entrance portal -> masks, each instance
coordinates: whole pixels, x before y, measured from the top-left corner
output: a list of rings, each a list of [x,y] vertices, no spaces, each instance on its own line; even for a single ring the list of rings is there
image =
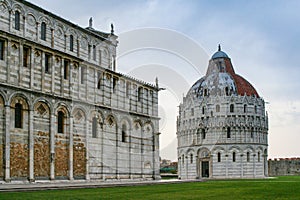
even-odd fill
[[[208,179],[209,175],[209,161],[202,161],[202,167],[201,165],[202,171],[202,177],[207,177]]]

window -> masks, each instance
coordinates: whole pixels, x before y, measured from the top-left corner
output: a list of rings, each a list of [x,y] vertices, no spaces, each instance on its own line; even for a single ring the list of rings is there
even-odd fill
[[[91,57],[91,45],[88,45],[88,59],[92,58]]]
[[[232,157],[232,161],[235,162],[236,162],[236,154],[237,153],[233,152]]]
[[[85,71],[85,67],[81,66],[81,84],[84,84]]]
[[[220,105],[216,105],[216,112],[220,112]]]
[[[126,142],[126,126],[124,123],[122,126],[122,142]]]
[[[256,115],[257,113],[257,106],[254,106],[254,111]]]
[[[244,105],[244,113],[248,112],[247,111],[247,105]]]
[[[226,96],[229,96],[229,90],[227,86],[225,89],[225,92]]]
[[[194,116],[194,108],[191,108],[191,116]]]
[[[23,111],[22,104],[18,103],[16,103],[15,106],[15,128],[22,128],[23,120]]]
[[[129,97],[130,95],[130,89],[131,85],[128,81],[127,83],[126,86],[126,96]]]
[[[117,92],[116,91],[116,88],[118,79],[114,77],[113,78],[113,93]]]
[[[204,116],[205,112],[205,107],[203,105],[202,109],[202,113]]]
[[[93,60],[96,60],[96,45],[93,45]]]
[[[234,111],[234,105],[232,103],[230,106],[230,113],[233,113]]]
[[[143,92],[142,94],[143,89],[144,88],[140,87],[138,89],[138,101],[142,101],[142,100]]]
[[[26,46],[23,46],[23,67],[28,67],[30,62],[30,48]]]
[[[218,162],[221,162],[221,153],[219,151],[217,155]]]
[[[227,127],[227,138],[231,138],[231,128],[229,127]]]
[[[251,132],[250,135],[252,139],[254,136],[254,128],[251,128]]]
[[[93,117],[92,122],[92,138],[96,138],[97,136],[97,118],[95,117]]]
[[[49,72],[50,66],[50,55],[49,54],[45,54],[45,61],[44,59],[45,64],[44,62],[45,66],[44,64],[45,69],[45,73],[49,73],[50,71]]]
[[[47,41],[46,40],[46,24],[47,23],[43,22],[41,24],[41,40]]]
[[[202,139],[205,139],[206,137],[206,132],[204,128],[202,128],[201,131]]]
[[[15,28],[16,30],[20,30],[20,12],[19,11],[15,11]]]
[[[101,89],[101,72],[98,72],[97,75],[98,81],[97,85],[97,89]]]
[[[5,45],[4,47],[5,41],[4,40],[0,40],[0,60],[4,60],[4,51]]]
[[[184,164],[184,154],[182,157],[182,164]]]
[[[206,89],[204,89],[204,96],[208,96],[208,90]]]
[[[58,133],[64,133],[64,117],[65,117],[63,112],[61,111],[58,112],[57,122],[58,126],[57,124],[57,129]]]
[[[260,162],[260,152],[258,152],[258,162]]]
[[[190,162],[192,165],[193,161],[193,154],[191,154],[190,157]]]
[[[247,152],[247,162],[250,162],[250,154],[251,153]]]
[[[69,65],[69,61],[68,60],[64,60],[64,68],[63,75],[65,80],[68,79],[68,75]]]
[[[74,44],[74,40],[73,35],[70,35],[70,51],[73,51]]]

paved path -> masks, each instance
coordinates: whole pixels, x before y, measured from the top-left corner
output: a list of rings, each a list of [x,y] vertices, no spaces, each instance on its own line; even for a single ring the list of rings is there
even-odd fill
[[[91,188],[115,187],[128,186],[148,185],[161,184],[178,184],[188,182],[199,182],[203,180],[185,180],[171,179],[169,180],[162,180],[156,181],[152,180],[146,181],[127,180],[121,181],[88,181],[90,182],[84,181],[71,181],[73,182],[67,181],[50,181],[52,182],[46,181],[38,181],[33,183],[29,183],[17,182],[16,181],[9,183],[0,183],[0,192],[11,192],[28,191],[47,190],[68,189]]]

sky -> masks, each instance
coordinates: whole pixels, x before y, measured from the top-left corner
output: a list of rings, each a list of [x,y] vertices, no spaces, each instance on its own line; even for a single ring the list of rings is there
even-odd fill
[[[89,18],[93,16],[93,27],[98,30],[110,32],[112,22],[114,26],[114,33],[119,36],[118,41],[117,71],[131,75],[137,78],[153,83],[158,76],[160,86],[167,89],[160,92],[159,97],[160,133],[160,154],[162,158],[177,161],[176,119],[178,112],[178,106],[192,84],[205,74],[210,57],[217,49],[218,44],[221,44],[222,48],[231,58],[235,71],[249,81],[256,89],[261,97],[267,102],[266,107],[269,118],[269,158],[300,157],[300,149],[299,145],[300,137],[300,62],[299,58],[300,32],[300,1],[296,0],[254,0],[250,1],[230,0],[225,1],[217,0],[151,0],[147,1],[139,0],[104,0],[53,0],[49,1],[39,0],[28,0],[31,2],[82,27],[87,27]]]

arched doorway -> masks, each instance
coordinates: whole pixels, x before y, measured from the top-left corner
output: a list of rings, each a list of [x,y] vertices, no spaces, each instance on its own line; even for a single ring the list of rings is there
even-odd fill
[[[204,148],[205,149],[200,149],[198,152],[197,172],[197,176],[200,178],[207,178],[211,177],[212,168],[211,163],[211,158],[210,151],[208,149]]]

